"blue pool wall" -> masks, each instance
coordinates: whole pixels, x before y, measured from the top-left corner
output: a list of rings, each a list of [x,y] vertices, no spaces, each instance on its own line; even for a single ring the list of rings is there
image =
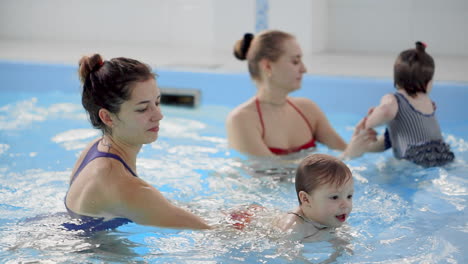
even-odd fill
[[[302,88],[291,95],[306,97],[316,102],[325,113],[331,112],[336,113],[348,113],[363,116],[371,106],[378,104],[382,95],[395,92],[391,78],[386,79],[330,76],[318,76],[308,74],[304,76]],[[247,72],[243,73],[223,73],[179,71],[160,69],[154,69],[158,76],[158,83],[160,87],[165,87],[197,89],[201,91],[201,104],[209,104],[222,105],[232,108],[243,102],[255,94],[256,89]],[[80,93],[80,85],[77,75],[77,66],[56,64],[25,63],[6,61],[0,61],[0,91],[31,91],[52,90],[76,92]],[[435,81],[431,97],[437,104],[437,117],[441,123],[468,123],[468,83],[456,82],[441,82]]]

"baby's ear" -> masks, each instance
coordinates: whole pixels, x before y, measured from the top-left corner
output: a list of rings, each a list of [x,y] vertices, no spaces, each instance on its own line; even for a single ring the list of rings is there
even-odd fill
[[[307,205],[310,201],[309,196],[309,194],[304,191],[300,191],[299,194],[299,198],[302,204],[307,203]]]

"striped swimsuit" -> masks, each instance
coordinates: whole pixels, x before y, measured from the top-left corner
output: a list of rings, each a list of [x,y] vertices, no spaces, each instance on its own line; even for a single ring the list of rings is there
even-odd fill
[[[419,165],[427,167],[436,166],[441,166],[454,160],[454,154],[450,150],[450,146],[444,142],[442,136],[439,124],[435,116],[435,111],[430,114],[425,114],[415,109],[403,95],[398,92],[394,94],[398,103],[398,111],[396,117],[388,123],[385,135],[385,149],[392,147],[395,158],[409,160]]]

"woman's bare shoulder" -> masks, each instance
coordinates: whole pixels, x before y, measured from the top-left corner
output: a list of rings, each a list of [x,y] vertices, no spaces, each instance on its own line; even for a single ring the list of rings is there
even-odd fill
[[[90,185],[95,185],[96,187],[106,189],[110,195],[110,193],[119,192],[119,190],[127,188],[131,188],[142,183],[142,181],[140,178],[136,177],[124,166],[122,162],[116,159],[112,158],[97,158],[88,164],[86,171],[87,177]]]
[[[317,104],[311,100],[307,98],[303,97],[289,97],[288,99],[294,104],[302,109],[317,109],[319,108]]]
[[[243,122],[250,120],[256,113],[255,101],[251,99],[233,109],[228,115],[227,117],[227,121],[230,122],[234,123]]]
[[[97,141],[101,139],[102,138],[96,138],[87,144],[85,148],[84,147],[80,154],[78,159],[77,160],[75,164],[75,169],[73,171],[72,175],[74,174],[76,169],[77,169],[78,165],[81,164],[82,161],[90,149],[92,145],[94,145],[96,142]]]
[[[299,108],[303,114],[305,114],[310,120],[323,119],[324,115],[322,111],[318,105],[310,99],[302,97],[295,97],[293,98],[289,98],[291,102]]]

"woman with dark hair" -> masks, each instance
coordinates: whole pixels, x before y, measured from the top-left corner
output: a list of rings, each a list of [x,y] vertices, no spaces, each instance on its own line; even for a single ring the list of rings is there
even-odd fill
[[[365,152],[366,142],[370,142],[374,135],[369,130],[364,133],[354,133],[350,146],[337,134],[318,105],[306,98],[297,98],[289,97],[288,94],[301,88],[302,77],[307,70],[302,60],[302,51],[294,36],[288,33],[276,30],[267,30],[255,36],[249,33],[236,43],[234,50],[235,57],[241,60],[247,60],[250,74],[257,87],[256,95],[230,112],[226,124],[229,146],[240,152],[256,156],[265,156],[284,155],[315,147],[317,142],[323,143],[330,148],[344,151],[342,155],[350,157],[358,156]]]
[[[405,159],[426,167],[444,165],[454,160],[454,154],[450,150],[450,146],[443,141],[440,127],[435,115],[436,108],[434,103],[428,95],[432,89],[435,66],[433,58],[425,51],[426,45],[421,42],[416,42],[414,49],[409,49],[400,53],[394,64],[394,85],[397,90],[394,94],[383,95],[379,106],[370,109],[368,115],[365,119],[365,128],[370,129],[386,123],[387,127],[384,136],[379,136],[371,150],[377,152],[392,148],[395,157],[399,159]]]
[[[172,204],[155,188],[137,176],[136,159],[142,145],[154,142],[158,137],[160,121],[163,117],[160,107],[161,94],[151,69],[148,65],[129,58],[115,58],[105,62],[99,54],[88,57],[84,56],[79,63],[79,76],[83,85],[82,103],[89,116],[92,125],[103,132],[102,137],[94,140],[85,148],[75,165],[71,176],[69,189],[65,198],[65,206],[72,217],[78,219],[78,223],[68,223],[64,226],[70,229],[90,231],[97,231],[114,228],[126,223],[133,222],[144,225],[174,228],[204,229],[211,228],[201,218]]]

